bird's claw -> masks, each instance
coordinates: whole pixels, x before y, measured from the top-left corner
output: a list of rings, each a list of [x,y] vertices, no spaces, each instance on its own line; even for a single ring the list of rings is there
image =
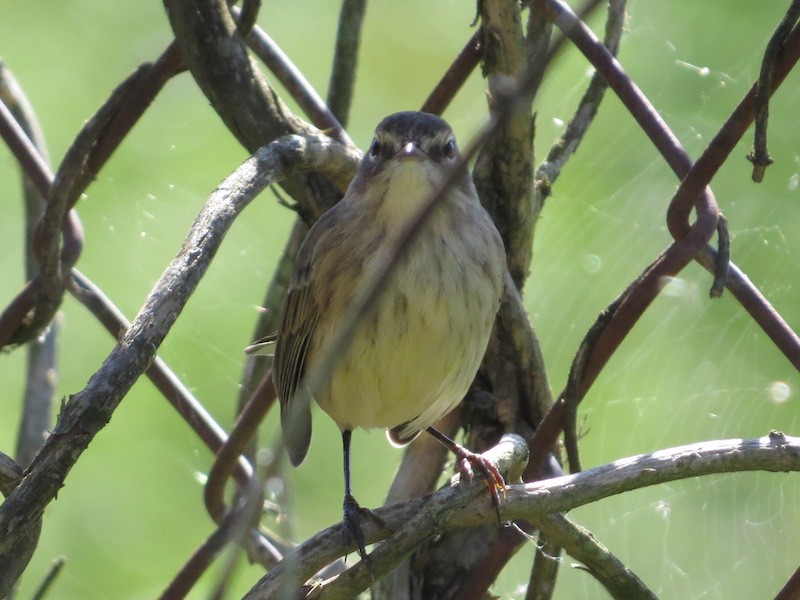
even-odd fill
[[[502,522],[500,511],[500,494],[505,498],[506,494],[506,484],[501,474],[495,465],[490,461],[479,454],[471,451],[463,447],[459,446],[456,452],[456,459],[457,469],[461,476],[468,481],[472,481],[474,477],[474,470],[478,470],[483,476],[492,499],[492,503],[495,509],[498,518],[498,522]]]
[[[353,496],[348,494],[344,497],[343,514],[343,533],[346,545],[355,544],[358,554],[367,567],[371,569],[371,560],[366,551],[365,539],[362,531],[360,522],[362,518],[368,518],[384,529],[390,530],[383,520],[370,510],[360,506]]]

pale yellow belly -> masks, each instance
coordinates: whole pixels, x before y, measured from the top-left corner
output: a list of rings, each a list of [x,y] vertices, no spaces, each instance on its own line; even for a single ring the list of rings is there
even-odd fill
[[[407,435],[425,428],[452,410],[465,395],[480,364],[487,345],[497,307],[497,288],[482,279],[483,273],[469,268],[461,268],[456,276],[445,280],[432,277],[429,264],[418,279],[407,272],[401,274],[400,281],[383,295],[376,316],[362,327],[334,373],[329,385],[318,391],[316,398],[318,403],[342,429],[367,428],[392,428],[408,422],[402,434]],[[316,331],[319,336],[329,336],[336,324],[326,324],[328,331]]]

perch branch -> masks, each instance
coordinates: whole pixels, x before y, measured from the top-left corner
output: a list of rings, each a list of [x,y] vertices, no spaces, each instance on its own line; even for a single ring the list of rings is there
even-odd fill
[[[406,521],[403,525],[397,520],[389,527],[394,531],[388,543],[380,545],[370,555],[372,562],[371,573],[361,561],[343,573],[330,579],[320,598],[352,598],[369,585],[373,576],[378,579],[409,554],[473,497],[484,495],[485,487],[482,481],[461,486],[458,482],[460,476],[456,476],[433,496],[413,499],[404,504],[377,509],[374,513],[382,515],[402,507],[410,508],[405,514]],[[342,527],[340,523],[317,534],[299,546],[254,586],[246,596],[246,600],[277,597],[282,593],[292,595],[310,577],[326,565],[355,548],[343,545]],[[505,473],[509,473],[509,480],[518,477],[527,459],[527,447],[521,437],[511,434],[504,437],[499,444],[483,455]],[[370,544],[389,534],[380,530],[376,524],[368,520],[364,532]]]
[[[530,483],[509,485],[506,499],[501,504],[501,518],[508,520],[535,520],[546,514],[563,512],[625,492],[663,483],[711,474],[756,471],[781,472],[800,471],[800,438],[787,436],[779,432],[771,432],[768,437],[703,442],[626,458],[575,474]],[[468,485],[455,484],[455,479],[434,494],[404,503],[375,509],[375,513],[394,533],[389,533],[370,521],[364,523],[365,543],[372,544],[386,540],[371,553],[375,576],[388,571],[417,545],[443,529],[496,523],[495,509],[486,495],[474,493],[481,482]],[[343,546],[341,523],[316,534],[299,546],[245,595],[246,600],[271,598],[279,590],[294,591],[323,566],[355,548]],[[363,564],[359,563],[338,579],[357,581],[358,585],[331,590],[331,596],[314,594],[314,598],[352,597],[369,584],[369,576]],[[525,444],[516,436],[506,436],[503,443],[491,452],[507,456],[505,465],[520,466]],[[429,515],[436,515],[438,520],[429,519]],[[330,580],[316,587],[329,585]]]

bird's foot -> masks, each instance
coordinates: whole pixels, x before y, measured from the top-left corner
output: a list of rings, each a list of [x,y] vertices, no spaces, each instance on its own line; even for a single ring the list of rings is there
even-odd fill
[[[355,544],[359,555],[362,560],[371,571],[371,560],[366,552],[365,541],[360,522],[362,518],[368,518],[384,529],[390,530],[385,522],[369,509],[361,507],[352,495],[346,494],[344,499],[343,510],[344,516],[343,520],[344,528],[343,532],[346,546]]]
[[[456,456],[456,467],[461,477],[468,481],[472,481],[474,477],[474,470],[478,470],[483,476],[492,499],[492,503],[497,514],[498,522],[502,522],[500,511],[500,493],[505,497],[506,493],[506,484],[501,474],[495,465],[480,454],[473,452],[462,446],[454,442],[454,447],[452,449]]]

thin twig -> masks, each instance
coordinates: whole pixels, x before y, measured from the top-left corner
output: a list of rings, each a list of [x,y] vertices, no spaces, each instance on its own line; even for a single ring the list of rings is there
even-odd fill
[[[537,186],[545,197],[549,195],[550,189],[557,179],[563,167],[578,147],[595,117],[608,85],[600,72],[596,70],[573,116],[568,123],[563,134],[551,147],[546,158],[536,171]],[[616,56],[618,50],[623,28],[625,12],[625,0],[610,0],[605,35],[603,42],[612,56]]]
[[[204,489],[204,498],[206,509],[214,520],[219,523],[224,517],[227,510],[224,503],[224,494],[225,484],[234,472],[240,458],[260,424],[264,416],[276,399],[276,393],[272,380],[272,373],[270,369],[252,395],[250,400],[239,414],[226,441],[218,449]]]
[[[756,182],[762,182],[767,167],[773,162],[767,148],[767,132],[769,112],[769,100],[773,89],[772,80],[776,61],[786,39],[800,17],[800,0],[794,0],[770,39],[764,54],[758,82],[755,103],[755,129],[753,150],[746,156],[753,164],[752,180]]]
[[[66,560],[64,557],[59,557],[54,560],[42,581],[37,588],[31,598],[31,600],[43,600],[52,586],[55,580],[64,567]]]
[[[240,32],[246,36],[251,31],[255,24],[261,5],[261,0],[243,0],[242,5],[237,24]]]
[[[730,267],[730,239],[727,221],[723,213],[720,212],[717,226],[718,246],[718,255],[715,266],[713,281],[709,294],[711,298],[717,298],[721,297],[726,284]]]
[[[349,120],[349,113],[352,101],[362,26],[367,0],[343,0],[340,10],[334,54],[334,58],[329,83],[327,99],[331,111],[338,119],[345,127]]]
[[[247,37],[248,45],[277,78],[315,126],[333,138],[343,143],[353,145],[343,126],[337,119],[316,91],[290,59],[263,29],[256,25]]]
[[[555,591],[555,582],[561,564],[560,557],[563,548],[544,532],[540,530],[536,542],[536,549],[526,591],[525,600],[551,600]]]
[[[480,61],[481,55],[480,34],[476,31],[457,55],[454,61],[448,68],[422,105],[421,111],[441,115],[464,84]]]
[[[4,100],[0,99],[0,135],[14,156],[20,164],[26,176],[32,180],[39,191],[44,195],[50,187],[50,183],[53,179],[53,174],[47,162],[37,150],[6,104]]]

